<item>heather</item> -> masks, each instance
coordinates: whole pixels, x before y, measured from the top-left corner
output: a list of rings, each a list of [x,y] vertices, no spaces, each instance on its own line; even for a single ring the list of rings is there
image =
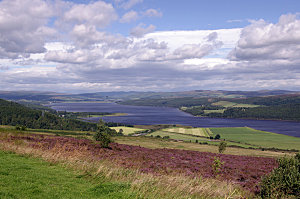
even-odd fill
[[[258,193],[259,189],[258,185],[262,176],[271,172],[277,165],[276,160],[272,158],[229,155],[223,154],[217,154],[206,152],[202,152],[171,149],[150,149],[137,146],[132,146],[114,143],[110,144],[111,149],[101,148],[99,143],[83,139],[77,139],[69,137],[63,137],[39,135],[7,135],[1,142],[16,143],[20,143],[31,148],[49,152],[58,150],[60,154],[63,153],[67,156],[69,154],[80,154],[89,159],[95,161],[104,161],[108,160],[125,169],[136,169],[142,173],[148,174],[152,174],[156,176],[169,175],[178,175],[189,176],[192,178],[216,178],[222,181],[228,181],[237,184],[254,193]],[[223,163],[217,176],[212,167],[215,157],[219,158]]]

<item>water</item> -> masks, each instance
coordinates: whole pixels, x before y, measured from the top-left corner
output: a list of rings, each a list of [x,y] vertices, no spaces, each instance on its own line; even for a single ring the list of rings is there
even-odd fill
[[[267,120],[257,120],[235,119],[209,118],[199,117],[195,117],[189,114],[174,108],[160,107],[136,106],[121,105],[114,103],[56,103],[49,106],[56,110],[62,111],[77,112],[98,112],[121,113],[127,113],[127,116],[123,116],[103,117],[104,120],[108,122],[116,122],[120,123],[140,125],[165,124],[178,124],[196,127],[245,127],[245,126],[260,130],[271,132],[284,134],[297,137],[300,137],[300,122],[277,121]],[[96,122],[100,118],[88,118],[91,120]]]

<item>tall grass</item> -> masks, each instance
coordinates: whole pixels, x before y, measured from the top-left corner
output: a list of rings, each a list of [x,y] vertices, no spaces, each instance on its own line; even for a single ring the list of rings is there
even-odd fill
[[[60,146],[56,146],[48,150],[31,146],[26,140],[16,141],[11,139],[11,134],[5,133],[0,133],[0,150],[11,151],[21,154],[30,155],[36,157],[40,157],[49,162],[61,164],[69,168],[82,171],[85,175],[89,175],[102,181],[120,182],[129,183],[134,194],[136,192],[137,198],[146,198],[153,199],[162,198],[166,199],[181,198],[243,198],[251,196],[251,193],[245,191],[236,185],[229,182],[216,180],[217,179],[194,178],[178,174],[179,175],[173,174],[157,175],[149,173],[142,173],[136,169],[128,169],[121,167],[109,160],[95,160],[88,151],[88,149],[84,146],[78,150],[68,150],[68,145]]]

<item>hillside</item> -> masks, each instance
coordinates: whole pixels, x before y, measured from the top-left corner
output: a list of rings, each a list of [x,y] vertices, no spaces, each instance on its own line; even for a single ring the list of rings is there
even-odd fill
[[[14,125],[12,126],[20,125],[24,126],[28,128],[43,129],[71,130],[96,130],[96,124],[81,121],[72,119],[65,119],[58,116],[52,113],[44,111],[36,110],[26,107],[17,103],[4,100],[0,99],[0,124],[3,125]]]

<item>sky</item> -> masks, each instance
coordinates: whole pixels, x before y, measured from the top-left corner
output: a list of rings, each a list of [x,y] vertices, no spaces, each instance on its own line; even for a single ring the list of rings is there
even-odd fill
[[[268,90],[279,89],[300,91],[300,0],[294,0],[184,0],[54,0],[0,0],[0,90],[15,91],[48,91],[68,93],[79,93],[117,91],[178,91],[201,90]]]

